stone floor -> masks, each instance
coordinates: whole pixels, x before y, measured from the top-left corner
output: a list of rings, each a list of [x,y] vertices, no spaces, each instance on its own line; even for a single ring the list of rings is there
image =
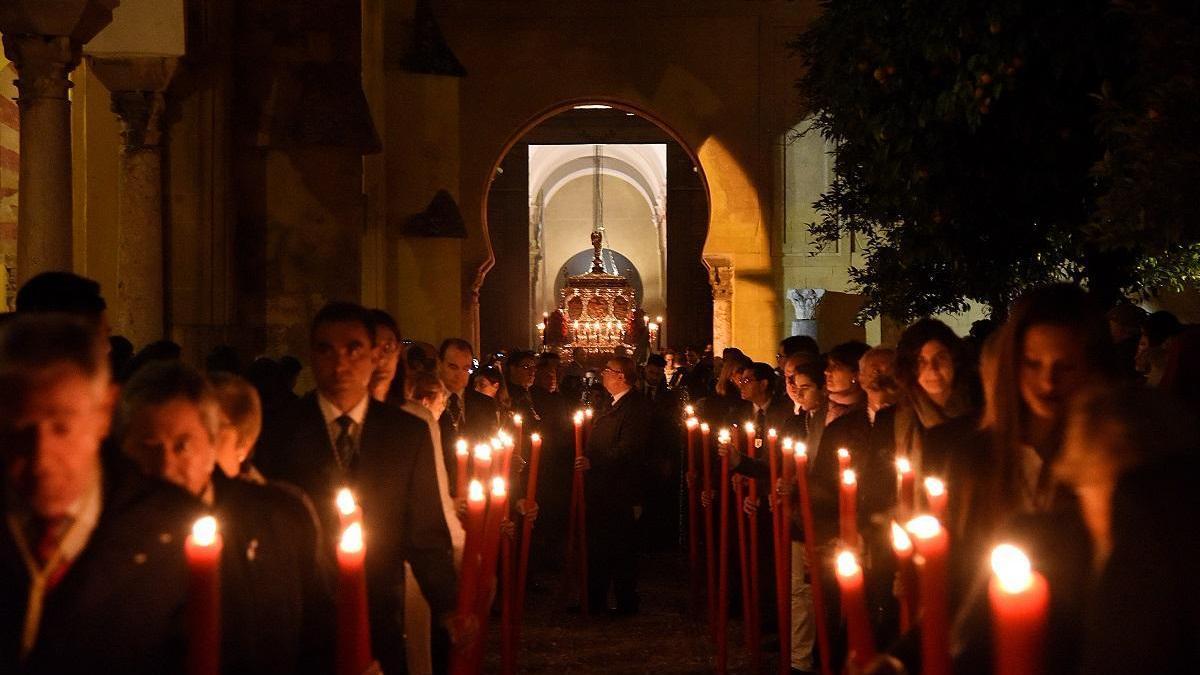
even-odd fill
[[[518,657],[518,672],[567,674],[586,673],[627,674],[644,673],[667,674],[713,673],[715,648],[709,637],[703,607],[695,613],[689,609],[686,563],[674,554],[659,554],[643,561],[640,580],[641,612],[633,617],[585,617],[565,611],[559,576],[548,576],[530,590]],[[729,673],[751,673],[748,655],[741,643],[741,623],[733,619],[729,624]],[[489,630],[489,643],[485,673],[500,672],[498,618],[493,618]],[[764,654],[764,672],[773,672],[775,660]]]

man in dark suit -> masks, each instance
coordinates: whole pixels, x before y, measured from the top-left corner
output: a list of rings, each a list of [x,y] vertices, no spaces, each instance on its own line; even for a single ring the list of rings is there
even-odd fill
[[[216,464],[217,447],[221,430],[221,412],[216,393],[200,372],[178,362],[149,363],[135,374],[123,389],[120,409],[121,447],[148,474],[180,486],[208,505],[217,518],[223,539],[220,574],[222,625],[221,662],[223,672],[327,672],[332,666],[332,581],[315,516],[307,499],[275,485],[263,485],[227,476]]]
[[[437,373],[447,391],[446,408],[438,421],[441,428],[442,446],[450,486],[456,485],[456,462],[454,456],[455,445],[459,438],[465,438],[470,446],[491,438],[498,429],[498,410],[495,400],[468,387],[474,356],[473,348],[468,341],[458,338],[446,338],[439,347]],[[454,495],[458,499],[464,496]]]
[[[649,436],[650,412],[642,395],[633,388],[637,378],[636,364],[629,357],[616,357],[609,360],[601,374],[605,389],[614,398],[610,409],[596,416],[588,438],[585,456],[578,459],[576,466],[588,471],[585,492],[587,511],[589,576],[588,580],[589,606],[601,612],[607,606],[608,589],[612,586],[616,599],[618,614],[632,614],[638,612],[637,575],[637,543],[635,508],[642,498],[637,489],[644,471],[644,457]]]
[[[7,324],[0,338],[0,461],[4,470],[0,501],[5,517],[0,533],[0,673],[75,673],[79,672],[174,673],[182,671],[185,642],[182,620],[187,591],[187,569],[181,544],[200,511],[200,504],[178,488],[145,478],[119,457],[106,464],[101,458],[100,443],[108,432],[115,395],[106,357],[94,323],[83,323],[59,315],[18,317]]]
[[[361,504],[368,541],[366,562],[373,652],[385,672],[405,672],[403,627],[404,563],[409,562],[429,603],[437,624],[449,627],[457,593],[450,536],[443,515],[434,463],[431,437],[425,421],[368,397],[368,385],[374,368],[375,348],[369,313],[359,305],[341,302],[328,304],[315,316],[311,330],[312,366],[317,389],[302,398],[266,432],[256,458],[264,475],[293,483],[308,492],[328,532],[339,532],[334,498],[339,487],[350,486]],[[445,632],[434,646],[435,667],[443,669],[449,653]]]

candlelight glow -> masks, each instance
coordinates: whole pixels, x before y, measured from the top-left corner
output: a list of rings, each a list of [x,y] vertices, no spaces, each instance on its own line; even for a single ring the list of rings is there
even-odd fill
[[[336,505],[340,514],[344,516],[350,516],[356,511],[357,505],[352,493],[349,488],[342,487],[337,493],[336,498]]]
[[[846,485],[855,485],[857,482],[856,472],[852,469],[848,469],[842,472],[842,483]]]
[[[689,404],[690,405],[686,405],[684,409],[686,416],[691,417],[695,415],[695,410],[693,406]]]
[[[491,448],[496,451],[498,451],[502,449],[504,445],[500,437],[493,437],[490,441]]]
[[[991,556],[991,565],[1002,590],[1007,593],[1015,594],[1024,592],[1030,588],[1033,583],[1033,576],[1031,563],[1027,555],[1019,548],[1010,544],[1001,544],[993,549]]]
[[[794,452],[794,440],[790,437],[785,437],[782,442],[782,451],[789,454]]]
[[[584,409],[584,414],[585,418],[590,419],[593,417],[593,412],[592,408],[588,408]]]
[[[910,460],[906,457],[900,457],[896,459],[897,471],[902,474],[912,473],[913,469]]]
[[[500,477],[493,477],[492,482],[491,493],[493,497],[506,497],[506,481]]]
[[[686,421],[687,428],[691,429],[695,428],[699,425],[697,418],[693,417],[689,417]]]
[[[905,530],[894,520],[891,524],[891,530],[892,544],[895,551],[900,552],[911,551],[913,547],[912,541]]]
[[[942,531],[942,527],[937,518],[931,515],[923,515],[910,520],[906,525],[906,530],[918,539],[927,540],[932,539],[937,536]]]
[[[513,445],[514,441],[513,437],[505,431],[501,430],[497,432],[498,439],[505,447]]]
[[[924,479],[924,485],[928,495],[931,497],[939,497],[945,494],[946,488],[943,481],[935,477],[928,477]]]
[[[476,461],[489,461],[490,463],[492,452],[492,447],[487,444],[479,444],[475,446],[474,453],[474,457]]]
[[[861,569],[856,557],[853,552],[847,550],[839,553],[836,559],[836,566],[838,575],[844,577],[853,576],[860,573]]]
[[[748,421],[744,423],[744,429],[747,434],[753,434],[755,431],[755,426],[752,422]]]
[[[849,459],[850,453],[847,448],[839,448],[837,451],[838,459]]]
[[[531,441],[537,443],[535,442],[540,442],[541,438],[539,433],[535,432],[531,434]]]
[[[217,535],[218,525],[216,519],[212,516],[204,516],[195,521],[192,528],[192,541],[194,545],[207,547],[214,545]]]
[[[468,492],[468,500],[472,502],[482,502],[484,499],[484,492],[483,485],[478,479],[474,479],[469,483]]]
[[[584,420],[584,412],[581,410],[577,410],[573,417],[575,425],[581,425]]]
[[[456,443],[456,455],[461,456],[468,455],[469,452],[467,440],[460,438]]]
[[[357,521],[347,526],[343,532],[339,544],[339,548],[342,552],[349,553],[357,553],[362,551],[364,546],[362,526]]]
[[[700,424],[700,428],[702,432],[707,433],[710,431],[710,427],[708,423],[704,422]]]
[[[723,444],[728,444],[730,441],[730,431],[726,428],[721,428],[718,433],[718,441]]]
[[[656,321],[658,324],[662,324],[663,322],[663,317],[661,316],[656,316]]]
[[[519,426],[523,424],[523,417],[519,414],[513,414],[513,420],[514,424]]]
[[[806,456],[807,452],[807,448],[806,443],[802,442],[795,442],[795,451],[796,457]]]

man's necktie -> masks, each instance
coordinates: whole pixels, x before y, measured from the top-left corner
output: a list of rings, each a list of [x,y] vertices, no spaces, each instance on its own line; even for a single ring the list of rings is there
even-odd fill
[[[52,519],[39,519],[35,525],[36,535],[35,553],[39,564],[44,567],[51,564],[59,550],[63,538],[71,523],[71,519],[66,517],[59,517]],[[69,566],[69,562],[63,557],[59,557],[57,561],[53,563],[53,569],[46,569],[46,590],[53,589],[64,576]]]
[[[755,424],[756,432],[755,447],[759,448],[763,447],[762,439],[767,436],[767,425],[765,410],[759,410],[756,415]]]
[[[335,441],[335,450],[339,466],[344,468],[349,466],[354,454],[354,441],[350,431],[351,427],[354,422],[350,416],[343,414],[335,420],[340,427],[340,431]]]
[[[449,402],[447,406],[447,411],[449,415],[456,432],[460,429],[462,418],[462,408],[458,394],[451,394]]]

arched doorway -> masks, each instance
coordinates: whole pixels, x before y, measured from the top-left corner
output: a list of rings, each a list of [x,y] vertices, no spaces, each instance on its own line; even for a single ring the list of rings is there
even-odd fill
[[[482,352],[538,345],[535,325],[557,306],[559,285],[555,283],[560,269],[587,247],[595,216],[594,195],[602,193],[606,251],[619,252],[638,273],[646,312],[666,317],[663,344],[704,345],[712,341],[712,294],[702,254],[709,221],[708,189],[695,153],[680,142],[677,134],[642,110],[617,102],[576,101],[562,104],[530,120],[513,137],[498,160],[486,193],[483,214],[492,252],[491,265],[485,265],[479,291],[480,344]]]

